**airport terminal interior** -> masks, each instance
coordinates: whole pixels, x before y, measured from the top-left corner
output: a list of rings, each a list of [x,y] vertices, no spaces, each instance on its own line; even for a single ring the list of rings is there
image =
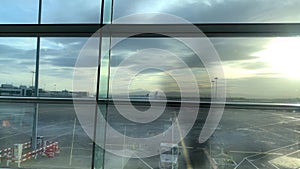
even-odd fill
[[[300,169],[300,0],[163,0],[159,1],[147,0],[0,0],[0,168],[49,169]]]

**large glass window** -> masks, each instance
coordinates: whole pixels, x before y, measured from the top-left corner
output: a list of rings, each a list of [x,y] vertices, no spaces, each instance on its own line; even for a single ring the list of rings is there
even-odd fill
[[[159,99],[163,99],[164,95],[171,100],[186,99],[192,97],[190,94],[196,92],[192,90],[199,87],[200,93],[204,98],[210,96],[210,80],[201,60],[194,52],[183,43],[178,40],[170,38],[128,38],[115,45],[112,50],[110,65],[110,97],[114,96],[116,98],[127,98],[125,89],[128,89],[129,97],[133,99],[143,99],[148,98]]]
[[[32,96],[33,91],[33,87],[35,83],[35,74],[36,42],[36,38],[11,38],[6,37],[4,38],[0,38],[0,51],[1,49],[0,58],[0,64],[1,70],[0,75],[1,73],[0,80],[1,85],[0,88],[0,96]]]
[[[226,168],[243,167],[249,165],[248,159],[252,162],[251,167],[275,166],[280,167],[287,168],[298,165],[299,151],[299,136],[298,132],[299,110],[295,109],[278,109],[242,108],[228,106],[225,110],[222,118],[213,135],[204,143],[199,143],[198,138],[202,130],[204,130],[203,126],[207,117],[208,108],[200,108],[197,118],[192,128],[179,144],[179,154],[172,154],[176,157],[173,162],[169,162],[163,161],[166,156],[159,154],[146,158],[132,158],[115,154],[117,151],[120,154],[134,152],[150,152],[151,143],[132,142],[133,138],[150,138],[163,133],[172,125],[175,125],[173,135],[169,135],[165,133],[163,143],[168,143],[172,142],[172,137],[175,138],[178,133],[183,131],[177,128],[183,129],[186,124],[182,124],[176,123],[176,116],[179,111],[179,107],[170,106],[166,107],[154,106],[159,111],[164,108],[163,114],[157,119],[149,123],[143,123],[133,122],[123,117],[124,113],[130,113],[131,109],[128,105],[108,105],[107,123],[114,129],[124,136],[121,140],[113,133],[111,129],[107,129],[105,145],[110,151],[106,151],[104,162],[104,168],[131,168],[135,167],[146,168],[149,166],[155,168],[159,167],[160,163],[167,165],[171,163],[177,164],[179,168],[209,168],[213,166]],[[136,108],[143,111],[147,110],[150,106],[138,104]],[[158,151],[162,147],[156,146],[154,151]],[[119,163],[114,162],[119,160]]]
[[[0,102],[0,119],[1,123],[0,132],[0,157],[1,161],[0,166],[5,168],[6,164],[6,158],[12,155],[12,152],[14,144],[27,144],[26,152],[29,148],[32,135],[33,118],[34,110],[34,104],[30,103],[12,103]]]
[[[178,1],[180,0],[158,1],[146,0],[142,1],[138,0],[131,1],[130,5],[127,5],[127,1],[123,0],[114,0],[114,19],[133,14],[142,13],[166,13],[181,17],[193,23],[219,23],[246,22],[250,22],[254,23],[259,22],[300,22],[300,16],[298,10],[300,3],[298,0],[289,0],[285,1],[277,0],[246,0],[242,1],[238,0],[207,0],[203,1],[193,0]],[[129,21],[133,23],[138,23],[149,22],[149,18],[141,18],[137,21],[131,20]]]
[[[0,24],[34,24],[38,22],[38,8],[39,0],[1,0],[0,9]]]
[[[73,90],[73,75],[75,68],[79,70],[81,67],[76,67],[77,58],[80,54],[81,50],[87,39],[87,38],[41,38],[40,63],[40,80],[39,85],[40,91],[38,95],[48,97],[87,97],[95,95],[95,88],[90,88],[84,87],[84,84],[94,80],[93,77],[82,77],[82,80],[76,78],[76,82],[81,81],[79,82],[83,84],[78,88],[78,92]],[[94,59],[98,54],[98,48],[97,44],[94,44],[94,50],[90,50],[86,55],[90,55]],[[87,70],[89,68],[83,66],[83,69]],[[87,62],[86,65],[90,65]]]
[[[297,37],[278,37],[276,38],[215,38],[211,39],[222,61],[222,65],[227,83],[227,100],[237,100],[250,99],[254,102],[290,102],[299,103],[300,89],[300,77],[298,73],[300,70],[297,64],[299,62],[300,46],[300,39]]]
[[[226,81],[227,85],[227,102],[238,102],[255,103],[260,102],[299,103],[299,92],[300,80],[297,74],[300,70],[297,65],[299,58],[299,46],[300,42],[298,37],[277,37],[268,38],[264,37],[250,38],[209,38],[218,53],[222,62],[225,78],[209,78],[202,62],[184,45],[175,39],[165,38],[129,38],[120,42],[112,48],[110,60],[109,83],[109,98],[113,95],[118,99],[129,99],[124,93],[128,89],[130,101],[150,98],[160,100],[160,90],[166,93],[168,99],[178,98],[182,91],[177,87],[178,82],[164,73],[173,70],[182,70],[182,66],[175,63],[175,58],[179,57],[194,73],[198,84],[200,95],[209,97],[211,90]],[[192,128],[182,141],[178,143],[181,152],[176,158],[179,168],[208,168],[215,166],[222,168],[229,168],[250,166],[255,167],[272,166],[289,168],[297,163],[298,157],[299,137],[297,133],[298,108],[284,109],[271,108],[263,109],[256,107],[242,109],[243,105],[226,108],[221,121],[212,137],[204,143],[199,143],[198,139],[207,118],[208,109],[201,107],[195,122]],[[146,152],[150,152],[148,148],[149,144],[136,144],[131,138],[148,138],[163,133],[173,124],[177,117],[180,108],[172,106],[163,107],[157,106],[152,107],[155,113],[165,110],[158,118],[148,123],[144,123],[141,117],[139,122],[130,120],[142,116],[148,118],[147,114],[141,115],[150,108],[148,102],[136,104],[132,102],[117,102],[113,105],[108,105],[106,109],[108,126],[105,143],[108,149],[121,152],[138,150]],[[146,168],[150,166],[154,168],[172,163],[163,162],[165,157],[160,154],[146,158],[134,158],[118,156],[110,151],[105,153],[104,168],[130,168],[135,167]],[[114,138],[111,127],[124,137],[122,139]],[[183,75],[180,79],[188,86],[190,81]],[[140,113],[134,114],[132,108],[127,104],[132,104]],[[172,142],[172,135],[163,142]],[[167,71],[160,71],[167,66]],[[169,54],[173,58],[168,60]],[[185,124],[178,126],[185,128]],[[121,163],[114,163],[117,159]],[[249,159],[254,164],[248,163]]]
[[[43,136],[44,141],[58,142],[59,150],[60,148],[59,155],[57,152],[55,159],[55,164],[51,159],[39,157],[40,158],[39,162],[33,161],[26,167],[45,168],[51,166],[57,168],[80,168],[87,169],[91,168],[92,154],[92,148],[93,142],[91,138],[86,134],[77,118],[74,108],[73,104],[39,104],[38,120],[38,124],[37,131],[39,136]]]
[[[299,110],[284,110],[274,109],[270,110],[262,109],[233,109],[229,108],[224,111],[222,119],[216,131],[207,143],[207,149],[203,149],[208,159],[212,159],[218,167],[224,167],[232,168],[236,167],[240,168],[244,168],[248,167],[253,168],[266,168],[264,167],[273,168],[271,167],[280,168],[292,168],[299,165],[299,139],[299,126],[298,122],[299,118]],[[196,154],[189,156],[197,162]]]
[[[33,123],[34,105],[35,104],[27,103],[0,103],[1,121],[1,135],[0,142],[1,150],[12,146],[15,140],[18,140],[19,144],[24,143],[30,141]]]
[[[297,35],[300,18],[300,1],[296,0],[183,0],[156,1],[140,0],[0,0],[0,167],[39,168],[127,169],[170,168],[174,169],[189,168],[300,168],[299,158],[300,84],[300,39]],[[210,44],[194,43],[190,46],[182,40],[195,40],[188,29],[177,29],[176,25],[162,25],[166,28],[158,32],[157,23],[167,24],[180,22],[149,14],[150,13],[165,13],[178,16],[208,31],[208,38],[200,37]],[[99,25],[101,20],[106,24],[113,23],[98,36],[88,39]],[[155,32],[143,33],[137,30],[135,35],[122,39],[129,32],[135,33],[134,27],[141,23],[148,23],[142,26]],[[133,25],[117,25],[117,19],[134,14],[143,14],[138,17],[123,22]],[[223,102],[216,98],[226,84],[226,105],[223,112]],[[221,62],[217,59],[211,59],[211,51],[217,52]],[[222,68],[222,74],[210,71],[217,67]],[[201,48],[200,57],[192,48]],[[37,22],[40,15],[41,23]]]
[[[278,37],[274,38],[209,38],[219,55],[225,78],[209,77],[206,68],[201,61],[202,56],[198,56],[181,42],[170,38],[129,38],[122,41],[113,47],[110,62],[110,97],[113,95],[118,98],[126,98],[124,86],[128,87],[130,98],[147,98],[157,93],[159,98],[160,90],[166,93],[168,99],[178,99],[183,92],[193,92],[191,91],[180,91],[179,87],[180,81],[184,81],[184,85],[192,87],[192,80],[187,78],[185,71],[187,69],[192,71],[198,84],[200,95],[204,98],[209,98],[211,93],[211,88],[215,88],[222,84],[226,81],[227,85],[226,95],[227,94],[228,101],[237,101],[270,102],[289,102],[298,103],[300,94],[300,79],[298,73],[300,71],[298,66],[300,49],[299,51],[300,41],[298,37]],[[176,58],[182,59],[183,63],[176,62]]]

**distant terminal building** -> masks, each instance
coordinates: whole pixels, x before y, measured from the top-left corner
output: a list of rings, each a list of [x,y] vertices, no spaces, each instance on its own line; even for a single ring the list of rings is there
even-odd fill
[[[18,87],[16,87],[11,84],[1,84],[0,91],[0,95],[3,96],[32,96],[33,91],[31,87],[24,86],[22,85]]]
[[[89,95],[89,93],[87,92],[74,92],[65,90],[59,91],[45,91],[40,89],[39,92],[39,96],[44,97],[65,97],[63,98],[72,97],[88,97]]]
[[[24,85],[22,85],[18,87],[14,86],[11,84],[1,84],[0,89],[0,96],[6,96],[25,97],[29,97],[34,95],[34,89],[32,86],[28,87]],[[42,97],[62,97],[66,98],[71,97],[88,97],[90,93],[86,92],[80,92],[82,91],[74,92],[65,90],[59,91],[47,91],[43,89],[39,89],[39,96]]]

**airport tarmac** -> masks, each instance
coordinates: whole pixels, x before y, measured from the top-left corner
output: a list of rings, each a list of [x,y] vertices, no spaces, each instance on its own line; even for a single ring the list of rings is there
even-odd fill
[[[185,169],[188,168],[198,169],[203,168],[214,168],[225,169],[242,168],[247,165],[250,168],[289,168],[298,167],[300,156],[299,150],[300,134],[300,114],[299,109],[294,111],[288,110],[235,109],[225,109],[223,116],[219,125],[212,137],[206,142],[201,144],[197,142],[200,133],[207,114],[207,109],[203,108],[198,115],[196,121],[191,130],[179,145],[181,150],[179,157],[179,168]],[[21,164],[21,168],[91,168],[92,162],[92,146],[93,142],[83,130],[78,120],[74,123],[76,115],[72,104],[39,104],[38,125],[38,135],[44,136],[45,140],[58,141],[61,152],[53,158],[38,156],[36,160],[31,159]],[[13,144],[27,142],[31,139],[34,105],[27,103],[0,103],[0,119],[2,123],[0,130],[0,148],[2,149],[13,146]],[[167,108],[160,118],[148,124],[135,124],[119,114],[113,106],[109,106],[107,119],[109,124],[121,133],[131,137],[150,137],[165,131],[172,123],[173,118],[179,110],[176,108]],[[141,169],[158,168],[159,159],[159,155],[146,158],[124,158],[107,152],[104,157],[104,168],[111,169],[121,168],[132,169]],[[144,145],[133,145],[132,143],[122,140],[121,144],[113,144],[110,142],[106,142],[107,146],[123,149],[142,147]],[[2,159],[1,167],[6,167],[5,159]]]

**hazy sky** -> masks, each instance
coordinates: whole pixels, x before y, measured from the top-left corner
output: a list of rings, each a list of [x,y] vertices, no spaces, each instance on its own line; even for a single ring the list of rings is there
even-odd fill
[[[227,95],[231,97],[274,98],[283,97],[287,98],[300,97],[300,70],[298,64],[300,60],[300,38],[214,38],[210,39],[221,59],[227,83]],[[243,1],[237,0],[187,0],[183,1],[177,0],[160,1],[146,0],[130,0],[130,6],[126,0],[115,0],[114,5],[114,19],[135,13],[152,12],[163,12],[173,14],[195,23],[220,22],[300,22],[300,0],[247,0]],[[41,38],[40,87],[52,90],[72,89],[72,74],[77,57],[87,38]],[[0,41],[0,83],[7,83],[17,85],[32,85],[32,73],[35,69],[36,38],[8,38],[2,37]],[[203,66],[196,56],[183,45],[171,39],[129,39],[117,45],[112,52],[112,74],[120,62],[144,49],[151,48],[157,48],[169,51],[179,56],[184,60],[194,73],[200,88],[200,92],[207,93],[211,85]],[[96,0],[43,0],[42,17],[42,23],[98,23],[100,19],[100,3]],[[0,23],[37,23],[37,0],[1,0],[0,11]],[[133,91],[161,89],[171,93],[178,90],[175,81],[165,73],[150,68],[140,73],[130,87]],[[166,56],[154,57],[143,55],[140,60],[134,60],[122,70],[124,74],[132,73],[146,62],[161,63],[161,66],[167,65],[170,69],[180,69],[179,65],[169,60],[162,60]],[[122,79],[119,79],[119,84],[122,85]],[[186,80],[182,74],[182,79]]]

